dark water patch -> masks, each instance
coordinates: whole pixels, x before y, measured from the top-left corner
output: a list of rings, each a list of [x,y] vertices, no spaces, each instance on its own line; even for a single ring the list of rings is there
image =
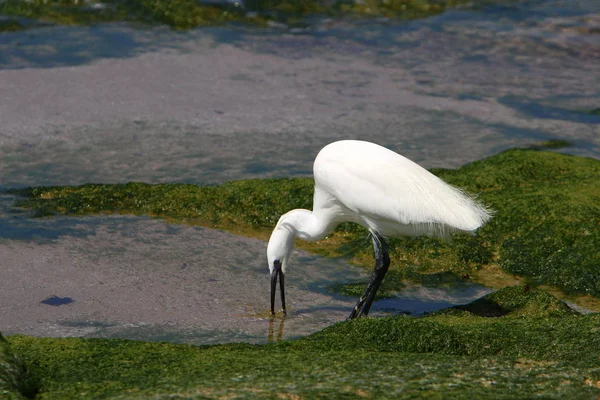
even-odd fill
[[[560,107],[544,104],[526,99],[512,96],[506,96],[508,97],[499,98],[498,102],[514,109],[520,113],[524,114],[529,117],[544,119],[550,119],[563,120],[577,123],[590,124],[600,124],[600,116],[593,113],[588,113],[578,110],[571,110]]]
[[[12,32],[21,30],[26,29],[25,27],[18,19],[14,18],[8,18],[1,16],[0,17],[0,32]]]
[[[44,304],[52,306],[56,306],[56,307],[69,304],[70,304],[76,301],[71,298],[72,297],[61,297],[53,295],[53,296],[47,298],[39,302],[42,304]]]
[[[129,57],[152,50],[153,46],[132,31],[116,25],[103,25],[101,26],[79,27],[64,26],[60,27],[47,27],[25,32],[5,33],[0,36],[0,69],[28,67],[50,68],[63,66],[87,64],[95,60],[103,58],[117,58]]]
[[[104,226],[109,219],[115,225],[110,225],[114,232],[127,236],[132,234],[121,226],[129,221],[130,217],[122,216],[100,217],[62,217],[49,210],[45,213],[35,213],[13,206],[18,196],[4,194],[0,193],[0,241],[17,241],[30,242],[38,244],[46,244],[53,243],[65,237],[84,238],[95,236],[97,229]],[[168,229],[170,234],[176,234],[177,227],[171,225]],[[43,216],[52,216],[52,218],[39,218]]]
[[[78,220],[58,218],[51,221],[42,219],[31,219],[32,213],[24,210],[12,207],[17,197],[10,195],[0,195],[0,239],[31,241],[39,244],[53,241],[65,235],[83,237],[87,236],[93,233],[79,225]]]
[[[554,133],[538,129],[533,129],[511,126],[513,125],[495,123],[488,125],[493,129],[508,139],[513,140],[519,140],[523,148],[544,149],[550,149],[572,154],[585,155],[596,157],[600,154],[600,147],[595,142],[581,138],[573,138],[567,135],[563,138],[557,137]],[[507,149],[505,146],[498,146],[494,148],[494,152],[500,152]]]
[[[429,287],[418,285],[408,285],[402,290],[391,297],[378,301],[375,305],[375,310],[387,311],[393,315],[418,315],[455,306],[469,303],[491,292],[493,290],[478,284],[469,284],[466,283],[447,287]]]

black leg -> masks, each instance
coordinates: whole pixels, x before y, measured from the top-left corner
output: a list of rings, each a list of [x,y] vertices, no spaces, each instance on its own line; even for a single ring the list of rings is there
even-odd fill
[[[350,315],[349,315],[348,319],[352,319],[356,317],[367,316],[373,302],[378,289],[384,277],[388,270],[390,262],[388,247],[387,243],[384,238],[374,231],[371,231],[374,249],[374,253],[376,260],[374,270],[363,294],[359,299]]]

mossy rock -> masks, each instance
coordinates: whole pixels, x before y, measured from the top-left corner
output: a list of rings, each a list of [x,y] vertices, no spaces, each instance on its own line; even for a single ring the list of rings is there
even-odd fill
[[[520,318],[524,317],[539,318],[559,317],[581,315],[562,301],[543,290],[533,288],[528,285],[518,285],[504,288],[489,294],[468,304],[457,306],[432,313],[431,315],[461,315],[487,317],[491,317]]]
[[[424,18],[441,13],[449,8],[470,3],[481,4],[488,4],[491,0],[478,0],[474,1],[460,0],[367,0],[355,3],[346,1],[296,0],[265,0],[204,4],[196,0],[178,0],[164,1],[142,0],[105,0],[96,7],[91,6],[88,2],[80,0],[6,0],[0,3],[0,15],[25,17],[36,20],[66,25],[83,25],[114,21],[139,21],[147,23],[164,24],[174,29],[188,29],[196,27],[220,25],[235,22],[240,22],[257,26],[266,26],[268,21],[273,19],[290,26],[304,25],[303,20],[310,16],[319,15],[336,16],[385,17],[403,19]],[[19,25],[10,24],[9,29],[23,28]],[[512,0],[497,0],[503,2]]]
[[[90,184],[79,186],[41,187],[10,191],[25,196],[30,199],[18,202],[18,206],[35,209],[38,216],[47,216],[56,214],[78,215],[104,213],[115,213],[156,216],[176,221],[195,223],[215,227],[246,228],[269,230],[276,224],[280,216],[292,208],[312,206],[313,180],[306,179],[273,179],[234,181],[219,186],[201,187],[189,184],[164,184],[154,185],[134,182],[125,184]]]
[[[228,345],[200,346],[107,339],[10,337],[11,346],[27,363],[31,376],[41,383],[39,395],[45,399],[79,399],[206,398],[222,397],[245,398],[355,398],[359,397],[390,398],[412,397],[417,398],[554,398],[584,399],[597,397],[600,393],[600,321],[600,314],[581,316],[564,308],[557,299],[541,291],[519,286],[505,289],[464,306],[464,310],[489,310],[490,301],[512,311],[500,317],[483,317],[488,312],[442,312],[419,317],[364,318],[342,322],[302,339],[261,345],[234,344]]]
[[[25,366],[19,357],[15,356],[8,343],[0,333],[0,398],[13,400],[31,398],[36,394],[37,390],[36,386],[28,375]]]
[[[351,348],[372,351],[394,351],[478,356],[506,356],[524,354],[534,358],[547,357],[550,353],[571,360],[585,361],[589,366],[600,361],[600,337],[595,333],[600,327],[600,314],[584,317],[555,297],[544,291],[526,286],[514,286],[504,288],[465,305],[453,307],[428,314],[422,317],[398,317],[362,319],[340,323],[301,340],[293,345],[340,350]],[[572,341],[579,343],[582,347],[574,352]],[[587,345],[594,346],[592,351]]]
[[[459,273],[461,267],[472,273],[483,265],[496,263],[506,272],[526,278],[531,285],[548,284],[570,293],[589,294],[600,297],[600,275],[596,266],[600,264],[600,202],[600,161],[593,159],[542,151],[514,149],[454,170],[438,170],[439,175],[449,182],[475,193],[495,210],[494,218],[485,226],[478,231],[478,239],[459,238],[457,251],[448,253],[445,265]],[[433,259],[424,254],[423,267],[431,268]],[[443,254],[446,250],[443,245],[437,253]],[[470,255],[477,255],[477,260],[468,259]]]

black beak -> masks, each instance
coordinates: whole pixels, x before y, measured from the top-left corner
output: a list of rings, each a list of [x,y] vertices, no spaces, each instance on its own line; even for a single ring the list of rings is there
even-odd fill
[[[273,270],[271,274],[271,314],[275,316],[275,297],[277,282],[278,278],[279,278],[281,298],[282,308],[283,314],[286,315],[285,295],[284,282],[284,273],[281,269],[281,262],[277,260],[274,261]]]

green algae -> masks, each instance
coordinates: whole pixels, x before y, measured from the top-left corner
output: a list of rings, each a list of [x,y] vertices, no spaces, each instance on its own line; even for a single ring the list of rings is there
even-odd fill
[[[579,315],[579,313],[571,308],[562,301],[542,290],[532,288],[528,285],[505,287],[503,289],[489,294],[466,305],[461,305],[432,313],[430,315],[447,315],[521,318],[525,317],[546,318],[553,318]]]
[[[565,308],[559,300],[539,290],[520,286],[506,288],[466,306],[461,314],[451,309],[419,317],[364,318],[342,322],[302,339],[262,345],[237,344],[205,346],[106,339],[8,337],[11,347],[28,365],[30,378],[39,382],[39,399],[100,398],[125,399],[148,398],[384,398],[528,398],[532,397],[585,399],[597,397],[600,392],[600,314],[582,316]],[[501,317],[487,317],[466,311],[485,309],[491,302],[510,310]]]
[[[0,398],[7,399],[16,400],[28,398],[33,398],[36,394],[38,390],[33,378],[29,374],[24,364],[20,358],[15,355],[5,338],[0,333]]]
[[[202,26],[211,26],[234,22],[240,22],[264,27],[271,19],[292,26],[297,24],[307,17],[317,15],[344,17],[382,17],[406,19],[424,18],[441,13],[447,9],[461,5],[474,5],[489,4],[490,0],[478,0],[474,2],[465,0],[367,0],[359,2],[306,0],[276,0],[246,1],[246,8],[233,2],[221,4],[203,4],[195,0],[106,0],[92,4],[83,0],[6,0],[0,4],[0,15],[25,17],[43,22],[48,22],[66,25],[85,25],[113,21],[137,21],[164,24],[176,29],[186,29]]]
[[[560,300],[544,291],[526,286],[511,286],[487,295],[466,305],[454,307],[430,313],[422,317],[394,317],[369,320],[364,319],[332,326],[297,342],[298,346],[308,345],[333,349],[341,349],[352,346],[358,349],[374,351],[394,351],[464,355],[480,357],[499,356],[520,356],[543,360],[561,360],[592,367],[600,365],[600,352],[590,352],[590,348],[600,347],[600,313],[584,316],[573,310]]]
[[[17,204],[37,211],[37,216],[47,216],[56,213],[72,215],[79,215],[101,213],[122,213],[154,216],[215,227],[247,227],[258,230],[270,230],[277,222],[281,214],[298,207],[310,208],[312,204],[313,180],[306,179],[277,179],[234,181],[219,186],[201,187],[189,184],[163,184],[155,185],[140,183],[115,184],[91,184],[79,186],[41,187],[12,191],[30,198]]]
[[[454,170],[437,169],[432,171],[448,182],[475,194],[494,210],[494,218],[474,236],[456,235],[449,241],[426,237],[390,239],[391,268],[382,286],[382,294],[399,290],[408,281],[434,285],[469,280],[499,288],[509,284],[512,275],[533,286],[548,285],[572,296],[585,295],[600,297],[600,275],[597,270],[600,256],[600,160],[529,149],[513,149]],[[295,208],[312,208],[313,180],[305,178],[237,181],[211,187],[177,184],[151,185],[140,183],[29,188],[11,191],[27,197],[16,204],[34,210],[39,217],[56,214],[77,215],[100,213],[120,213],[160,217],[175,222],[190,223],[266,239],[281,214]],[[355,224],[343,224],[328,239],[315,243],[297,242],[303,248],[325,256],[343,256],[369,268],[373,261],[367,230]],[[336,287],[338,292],[355,294],[362,282]]]
[[[600,275],[596,272],[600,259],[600,183],[600,164],[598,160],[540,151],[511,150],[453,171],[443,171],[440,176],[450,182],[481,194],[480,198],[494,208],[495,215],[491,222],[478,231],[482,239],[481,246],[489,248],[503,270],[516,275],[525,276],[530,283],[535,285],[544,284],[551,285],[569,293],[585,293],[598,297],[600,293]]]
[[[0,15],[17,16],[28,18],[42,22],[66,25],[87,25],[105,22],[122,21],[134,21],[164,24],[176,29],[187,29],[198,26],[212,26],[235,21],[264,24],[264,19],[249,17],[232,9],[200,4],[193,0],[174,0],[166,1],[132,0],[119,1],[111,0],[95,3],[99,6],[95,7],[82,0],[33,0],[29,1],[15,0],[8,0],[0,4]]]
[[[592,368],[576,369],[559,362],[541,363],[500,359],[481,359],[433,354],[416,355],[398,352],[374,352],[359,350],[296,351],[292,348],[284,349],[277,346],[258,348],[237,345],[196,348],[179,345],[100,340],[60,339],[36,339],[16,337],[12,343],[32,360],[41,363],[38,372],[46,376],[43,399],[102,398],[125,399],[148,398],[354,398],[362,397],[396,398],[400,395],[420,397],[451,395],[455,398],[473,398],[480,397],[507,398],[509,394],[550,396],[554,398],[590,398],[599,391],[585,384],[586,379],[594,383],[598,376]],[[81,352],[85,357],[77,358],[77,353],[66,353],[61,349],[73,345],[83,348]]]
[[[83,24],[91,24],[116,20],[122,17],[122,12],[118,11],[112,7],[95,9],[91,7],[83,1],[77,0],[70,1],[60,0],[33,0],[29,1],[15,0],[8,0],[0,3],[0,15],[16,17],[23,17],[45,23],[49,22],[66,25]]]
[[[358,2],[351,2],[339,3],[338,7],[343,11],[354,14],[361,15],[392,18],[415,19],[422,18],[440,13],[451,7],[466,4],[466,1],[454,0],[437,1],[417,0],[365,0]]]

